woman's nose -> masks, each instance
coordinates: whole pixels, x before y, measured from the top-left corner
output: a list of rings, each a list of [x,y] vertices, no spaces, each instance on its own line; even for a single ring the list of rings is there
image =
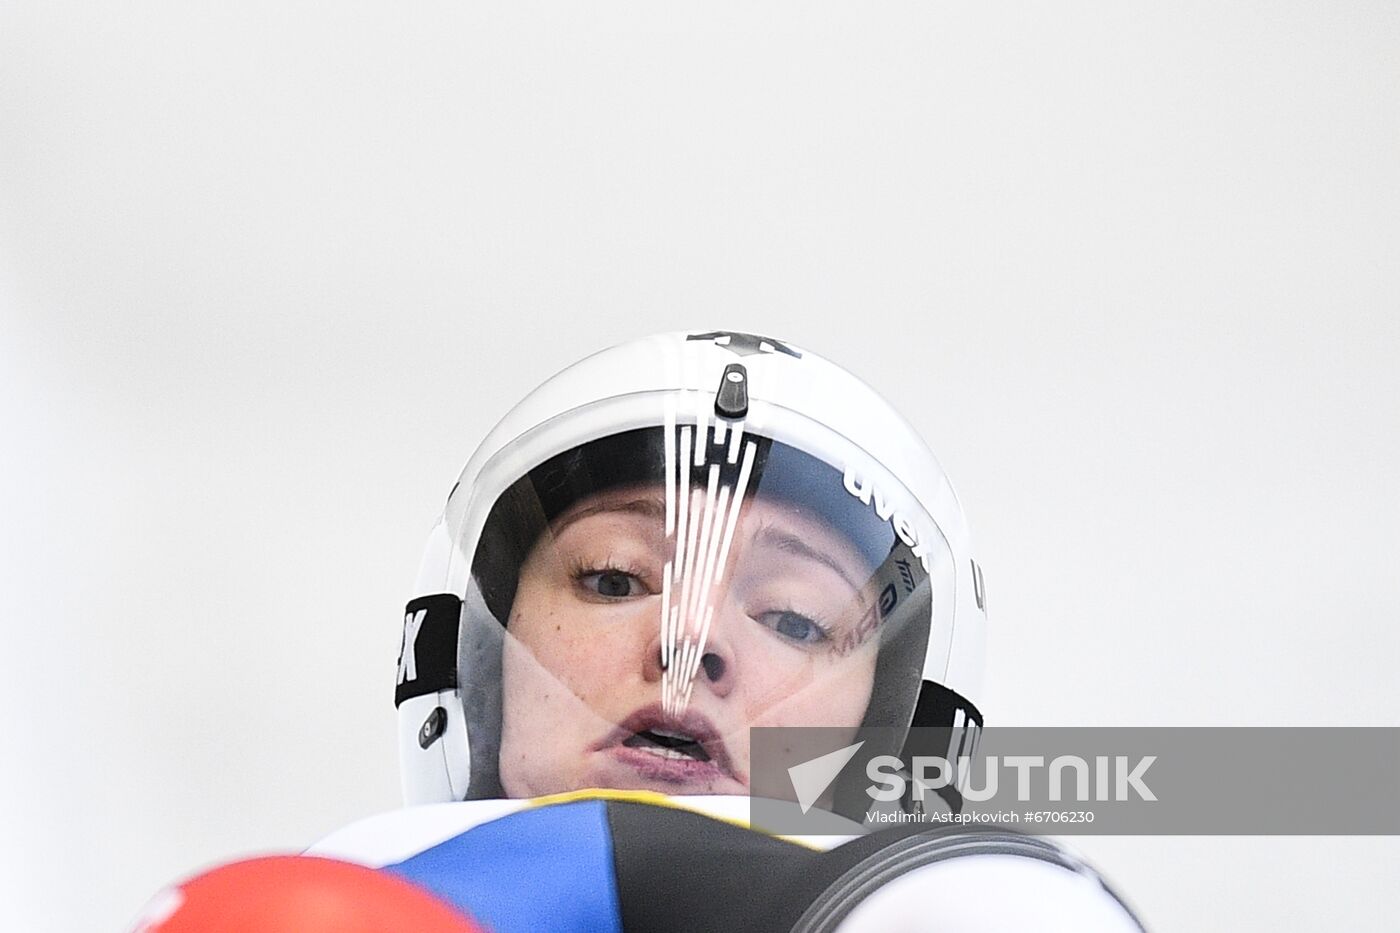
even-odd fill
[[[717,683],[722,680],[728,668],[727,662],[718,654],[714,652],[707,652],[701,655],[701,665],[707,678],[712,682]]]
[[[692,639],[688,648],[685,639],[678,639],[673,651],[664,654],[660,633],[645,648],[643,674],[648,682],[659,682],[665,677],[693,680],[697,683],[697,689],[704,688],[719,697],[727,696],[733,688],[736,669],[729,644],[712,628],[703,648]]]

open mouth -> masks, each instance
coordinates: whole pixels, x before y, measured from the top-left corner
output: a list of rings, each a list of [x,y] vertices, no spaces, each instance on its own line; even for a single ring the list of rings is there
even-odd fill
[[[663,758],[677,760],[688,759],[705,762],[711,761],[711,757],[701,742],[694,737],[682,732],[674,732],[657,728],[636,733],[622,742],[625,747],[645,750],[654,753]]]
[[[614,759],[646,778],[667,786],[712,787],[727,783],[726,779],[737,781],[724,740],[708,718],[693,709],[680,715],[668,714],[658,703],[637,710],[620,723],[596,748],[608,752]]]

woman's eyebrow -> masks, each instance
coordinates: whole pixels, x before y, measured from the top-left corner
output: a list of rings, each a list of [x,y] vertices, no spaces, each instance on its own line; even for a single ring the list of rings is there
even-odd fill
[[[839,575],[855,592],[860,592],[861,587],[854,582],[845,567],[834,557],[812,546],[798,536],[770,525],[765,525],[754,538],[755,543],[771,546],[784,552],[816,562],[829,568]]]
[[[553,531],[556,535],[575,522],[593,515],[607,513],[628,513],[663,522],[665,515],[665,505],[661,498],[644,496],[620,501],[605,501],[586,506],[562,517]]]

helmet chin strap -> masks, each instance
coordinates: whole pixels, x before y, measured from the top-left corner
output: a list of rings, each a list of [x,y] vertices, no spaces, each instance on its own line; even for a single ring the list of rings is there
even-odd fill
[[[921,685],[910,732],[900,756],[902,761],[910,761],[917,756],[937,756],[957,766],[963,759],[975,756],[983,725],[983,717],[972,702],[939,683],[925,680]],[[961,812],[964,800],[960,789],[967,775],[957,772],[949,783],[936,790],[953,813]]]
[[[983,725],[982,715],[970,701],[945,685],[922,679],[909,730],[902,735],[893,726],[867,722],[859,734],[866,744],[863,753],[895,755],[903,762],[911,762],[917,757],[938,757],[958,768],[961,758],[974,758]],[[862,771],[846,769],[834,785],[833,811],[848,819],[862,822],[872,803],[866,788],[868,781]],[[956,771],[944,786],[931,786],[951,813],[961,813],[964,803],[961,788],[967,776]],[[905,770],[906,794],[900,805],[907,812],[922,812],[926,805],[912,796],[915,783]]]
[[[471,758],[462,699],[458,681],[458,644],[463,601],[453,594],[433,594],[412,599],[405,608],[395,699],[400,721],[400,757],[406,803],[422,803],[445,799],[461,799],[467,792]],[[406,721],[412,724],[412,731],[401,726]]]
[[[406,699],[440,691],[457,689],[457,642],[461,616],[462,601],[454,594],[434,594],[413,599],[406,605],[395,695],[395,706],[399,708]]]

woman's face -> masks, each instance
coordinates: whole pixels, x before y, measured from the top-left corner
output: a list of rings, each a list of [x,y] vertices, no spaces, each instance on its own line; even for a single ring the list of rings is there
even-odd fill
[[[878,643],[870,564],[831,527],[787,504],[755,498],[742,506],[723,569],[715,557],[712,584],[706,587],[703,554],[689,569],[665,574],[676,556],[666,534],[664,501],[660,487],[632,487],[590,496],[561,515],[540,538],[522,568],[503,653],[503,698],[500,777],[509,797],[530,797],[591,787],[650,789],[673,794],[744,794],[750,784],[749,728],[756,726],[859,726],[870,698]],[[673,623],[662,629],[663,606],[673,607]]]

